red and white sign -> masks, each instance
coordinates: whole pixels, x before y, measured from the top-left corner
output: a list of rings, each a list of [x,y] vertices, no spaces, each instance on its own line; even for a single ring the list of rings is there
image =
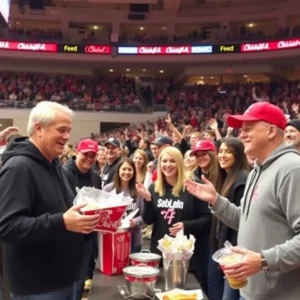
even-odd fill
[[[138,49],[137,54],[152,55],[166,55],[191,54],[192,52],[192,47],[190,46],[139,46]]]
[[[253,52],[270,51],[274,51],[278,50],[289,49],[300,48],[300,39],[292,39],[290,40],[286,40],[267,42],[242,44],[241,47],[241,52]]]
[[[58,47],[57,44],[41,43],[34,43],[20,42],[0,41],[0,49],[3,50],[9,50],[24,51],[43,52],[57,52]]]
[[[93,45],[87,45],[85,48],[85,53],[90,54],[106,55],[111,54],[111,47],[109,46]]]
[[[126,210],[127,206],[128,205],[123,205],[125,206],[121,206],[98,210],[82,211],[83,214],[88,215],[93,215],[98,214],[100,215],[100,219],[98,224],[95,229],[95,231],[108,232],[114,233],[117,232],[120,222]]]
[[[99,233],[99,239],[98,237],[99,245],[99,256],[98,260],[99,264],[99,268],[101,272],[107,275],[113,275],[122,274],[123,270],[129,263],[129,257],[131,250],[131,231],[126,232],[108,233]]]

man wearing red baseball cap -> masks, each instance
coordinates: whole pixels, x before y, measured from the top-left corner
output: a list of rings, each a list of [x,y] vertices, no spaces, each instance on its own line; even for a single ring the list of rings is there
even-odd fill
[[[80,189],[85,186],[88,187],[94,187],[100,190],[102,185],[100,175],[92,169],[96,161],[98,150],[98,143],[90,139],[83,139],[78,144],[76,149],[77,155],[68,161],[63,167],[64,172],[68,179],[73,192],[76,194],[76,188]],[[92,277],[95,266],[95,261],[97,258],[97,237],[96,233],[90,233],[86,238],[84,243],[83,256],[80,269],[81,277],[81,282],[78,286],[79,294],[83,294],[84,289],[90,289]]]
[[[228,199],[218,195],[212,183],[203,177],[203,185],[189,180],[186,184],[187,190],[200,199],[209,203],[215,216],[232,228],[238,231],[238,245],[243,247],[232,248],[234,252],[243,256],[241,261],[224,267],[225,275],[239,281],[247,281],[247,285],[240,289],[242,299],[250,300],[254,299],[267,300],[298,299],[300,294],[300,287],[298,278],[300,278],[300,217],[299,202],[300,186],[299,182],[300,176],[300,154],[295,148],[284,144],[284,130],[286,126],[286,119],[284,113],[277,107],[269,103],[262,102],[251,105],[243,115],[233,115],[228,117],[229,126],[242,128],[241,137],[245,144],[245,153],[257,159],[257,164],[249,175],[240,207],[231,204]]]

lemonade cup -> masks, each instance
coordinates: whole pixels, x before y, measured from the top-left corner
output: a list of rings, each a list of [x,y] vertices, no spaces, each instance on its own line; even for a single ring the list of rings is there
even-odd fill
[[[212,257],[214,261],[218,262],[219,263],[222,270],[224,273],[224,268],[229,265],[231,265],[239,262],[243,259],[243,255],[234,252],[229,248],[222,248],[214,253]],[[235,289],[239,289],[244,287],[247,285],[248,281],[247,279],[243,280],[237,280],[227,275],[226,276],[226,277],[231,288]]]

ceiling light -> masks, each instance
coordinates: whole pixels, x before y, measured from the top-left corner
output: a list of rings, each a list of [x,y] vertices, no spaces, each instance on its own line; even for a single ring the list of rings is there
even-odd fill
[[[210,79],[214,79],[213,75],[212,77],[211,75]]]
[[[165,25],[164,27],[162,27],[163,30],[167,30],[166,29]]]
[[[109,69],[109,72],[113,72],[114,70],[113,69]]]
[[[162,70],[158,71],[161,73],[164,73],[164,71]]]
[[[251,28],[255,25],[253,23],[249,23],[249,27]]]
[[[144,27],[140,27],[140,30],[143,31],[144,29]]]
[[[127,72],[130,72],[130,69],[126,69]]]
[[[98,30],[100,28],[96,25],[94,26],[93,27],[94,30]]]
[[[145,72],[148,70],[146,69],[141,70],[144,72]]]
[[[249,76],[245,75],[244,74],[244,78],[247,78]]]
[[[199,78],[204,79],[204,77],[202,76]]]

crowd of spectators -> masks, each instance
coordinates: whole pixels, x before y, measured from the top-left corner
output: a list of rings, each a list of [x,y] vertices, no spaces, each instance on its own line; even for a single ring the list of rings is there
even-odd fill
[[[110,110],[112,106],[116,110],[122,110],[122,106],[131,107],[134,109],[139,108],[140,100],[137,96],[135,79],[131,77],[120,76],[116,77],[77,76],[71,75],[55,75],[39,73],[4,72],[0,72],[0,105],[3,107],[32,107],[38,102],[45,100],[49,100],[69,104],[73,109],[86,110],[94,110],[101,111]]]
[[[190,130],[201,131],[206,129],[211,119],[216,119],[219,128],[223,128],[225,124],[224,120],[228,114],[236,114],[243,113],[253,102],[268,101],[278,106],[288,115],[294,115],[299,108],[300,98],[300,81],[273,81],[266,83],[225,83],[221,85],[192,85],[176,86],[172,78],[160,77],[153,80],[152,85],[153,105],[167,106],[172,117],[173,123],[181,132],[188,125]],[[0,107],[33,107],[38,101],[49,100],[66,104],[76,110],[92,110],[103,111],[112,109],[123,111],[122,106],[139,106],[141,103],[137,96],[138,92],[134,78],[122,76],[116,77],[77,76],[71,75],[55,75],[40,73],[16,73],[8,72],[0,72]],[[165,132],[164,119],[149,121],[145,123],[131,126],[133,136],[146,135],[151,139],[155,139],[155,132],[158,128],[163,135]],[[96,136],[96,139],[104,140],[110,136],[118,134],[118,130]]]
[[[187,136],[194,131],[201,132],[215,128],[211,125],[216,123],[222,134],[226,134],[228,129],[225,120],[229,114],[239,114],[244,112],[252,103],[264,101],[270,102],[280,107],[286,115],[290,115],[290,118],[295,118],[299,111],[300,95],[300,81],[272,81],[268,83],[239,83],[223,84],[222,86],[208,85],[202,85],[184,86],[180,88],[174,85],[172,79],[160,80],[160,85],[155,85],[156,89],[154,92],[154,103],[167,105],[169,108],[173,124],[182,133],[185,129]],[[152,140],[156,138],[158,133],[164,135],[170,135],[165,122],[165,118],[155,120],[151,120],[147,122],[139,124],[134,124],[128,129],[134,140],[138,140],[142,137],[146,137]],[[114,130],[109,132],[93,136],[100,142],[104,142],[108,137],[122,136],[123,130]],[[216,122],[211,123],[211,120],[216,120]],[[163,85],[165,89],[160,89]]]

